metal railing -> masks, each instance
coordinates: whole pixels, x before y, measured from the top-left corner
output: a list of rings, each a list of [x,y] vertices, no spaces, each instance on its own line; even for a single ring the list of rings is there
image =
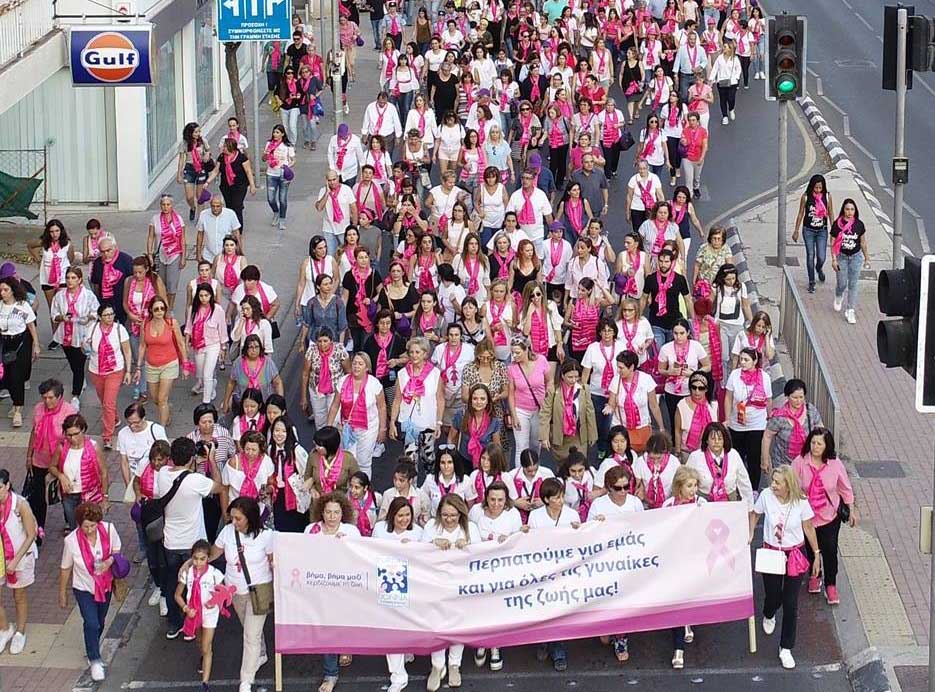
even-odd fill
[[[790,376],[801,379],[806,383],[809,401],[818,409],[825,424],[835,435],[836,443],[840,446],[841,440],[836,429],[836,414],[838,407],[838,401],[832,380],[830,370],[822,356],[815,331],[806,313],[800,296],[788,267],[784,267],[783,272],[780,319],[780,336],[786,346],[793,364],[793,372]]]
[[[53,8],[51,0],[0,0],[0,68],[21,56],[23,52],[53,30]]]

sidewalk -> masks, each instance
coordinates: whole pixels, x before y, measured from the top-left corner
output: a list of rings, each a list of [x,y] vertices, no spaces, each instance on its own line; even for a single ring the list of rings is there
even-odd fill
[[[903,370],[883,368],[876,356],[876,328],[879,315],[876,304],[877,272],[892,266],[891,240],[869,209],[851,171],[837,170],[825,175],[836,204],[848,197],[855,199],[867,229],[872,270],[861,275],[857,325],[847,325],[842,314],[833,312],[834,273],[830,268],[830,252],[825,269],[829,280],[814,295],[806,292],[804,244],[790,244],[788,254],[801,296],[809,318],[818,335],[818,345],[828,366],[839,402],[837,424],[843,444],[838,450],[854,484],[861,524],[855,529],[843,528],[840,539],[840,552],[847,583],[841,585],[842,606],[835,611],[846,656],[874,646],[884,656],[891,671],[890,680],[898,690],[897,676],[907,678],[901,664],[916,665],[926,662],[928,637],[929,557],[918,553],[919,506],[932,503],[933,447],[935,440],[935,417],[921,415],[914,410],[914,382]],[[761,302],[770,305],[774,320],[777,316],[782,275],[778,267],[767,264],[767,256],[775,257],[776,201],[749,210],[733,220],[743,238],[752,275],[757,281]],[[801,189],[791,191],[787,219],[794,221]],[[807,598],[804,606],[826,608],[822,600]],[[859,616],[861,627],[857,630],[848,615]],[[786,377],[794,376],[786,359]]]
[[[30,608],[26,650],[20,655],[0,654],[0,691],[7,692],[33,691],[62,692],[93,685],[87,677],[82,634],[82,621],[71,596],[68,610],[58,609],[58,585],[63,519],[60,508],[50,508],[35,584],[29,590]],[[297,147],[296,175],[290,189],[287,229],[283,232],[269,225],[269,211],[265,196],[265,176],[257,175],[257,196],[246,198],[245,215],[247,258],[261,269],[264,280],[274,285],[282,304],[278,317],[282,336],[275,344],[275,358],[281,369],[298,336],[292,311],[300,261],[307,253],[308,238],[320,230],[320,221],[313,207],[315,195],[323,183],[327,143],[334,129],[330,90],[324,91],[326,116],[320,123],[322,136],[314,153]],[[56,214],[79,244],[88,218],[99,217],[105,229],[116,235],[120,248],[133,256],[144,253],[148,223],[158,207],[142,212],[114,212],[104,209]],[[135,584],[125,604],[112,603],[105,633],[105,658],[112,655],[123,640],[131,634],[140,600],[149,594],[142,586],[148,574],[144,565],[134,569],[130,579]],[[10,469],[14,488],[20,491],[25,473],[24,461],[31,420],[26,420],[21,431],[12,431],[5,417],[0,420],[0,468]],[[349,124],[356,132],[364,109],[376,93],[376,53],[362,48],[358,60],[358,83],[351,87]],[[43,352],[32,374],[32,389],[27,393],[26,408],[29,412],[38,399],[37,385],[51,376],[70,384],[70,372],[61,350]],[[186,434],[191,430],[191,411],[197,401],[189,392],[191,381],[178,381],[171,396],[172,418],[169,438]],[[106,518],[116,524],[128,558],[137,556],[136,535],[127,507],[115,502]],[[99,405],[92,387],[83,393],[81,413],[88,419],[92,433],[99,433]],[[111,482],[109,495],[120,499],[124,490],[116,450],[107,459]],[[41,296],[37,324],[43,349],[50,339],[48,311]],[[260,111],[260,134],[263,141],[280,118],[264,104]],[[19,274],[37,285],[38,268],[34,265],[18,265]],[[179,186],[173,185],[166,190],[174,196],[186,221],[184,197]],[[1,603],[12,621],[14,612],[9,592],[4,588]],[[179,287],[195,277],[195,262],[188,262]],[[186,235],[193,258],[195,236],[194,223],[187,223]],[[118,402],[118,412],[131,402],[129,387],[122,390]],[[175,312],[177,318],[183,315],[184,293],[181,289]],[[208,142],[219,142],[223,129],[208,134]],[[224,372],[219,374],[218,392],[223,392],[227,382]],[[244,92],[249,114],[252,90]],[[286,382],[287,390],[292,390],[295,382]],[[252,137],[252,125],[246,132]]]

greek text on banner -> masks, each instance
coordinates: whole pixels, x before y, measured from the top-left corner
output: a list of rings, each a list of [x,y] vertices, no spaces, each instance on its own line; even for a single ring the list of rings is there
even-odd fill
[[[541,529],[513,535],[505,543],[487,542],[443,551],[432,544],[277,533],[274,558],[276,652],[287,654],[316,653],[380,654],[401,652],[426,654],[457,642],[472,646],[505,646],[745,619],[753,614],[752,579],[746,506],[738,501],[660,509],[582,525],[580,529]]]

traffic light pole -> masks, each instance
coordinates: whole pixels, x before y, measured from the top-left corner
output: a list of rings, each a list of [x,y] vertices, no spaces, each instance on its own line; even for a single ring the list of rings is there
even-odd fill
[[[340,4],[338,0],[332,0],[331,5],[331,47],[333,59],[337,63],[337,54],[341,47],[340,42],[340,27],[339,22],[340,14],[339,10]],[[335,105],[335,132],[344,119],[343,106],[344,96],[342,74],[332,75],[333,90]],[[347,56],[344,56],[345,66],[345,70],[349,69],[346,64]]]
[[[785,267],[786,259],[787,208],[788,182],[788,152],[787,148],[788,128],[788,111],[789,101],[780,99],[778,104],[778,199],[777,222],[777,258],[780,271]]]
[[[894,159],[905,158],[905,109],[907,89],[906,62],[908,11],[901,7],[898,11],[897,28],[897,47],[896,56],[897,60],[896,79],[896,113]],[[894,175],[893,253],[893,269],[901,268],[903,264],[902,244],[903,232],[903,204],[905,184]],[[929,692],[935,692],[935,679],[930,675]],[[935,660],[935,652],[930,644],[930,669]]]

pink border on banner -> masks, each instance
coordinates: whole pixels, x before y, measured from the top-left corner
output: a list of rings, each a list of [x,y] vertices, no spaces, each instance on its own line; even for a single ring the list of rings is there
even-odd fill
[[[725,599],[699,602],[661,611],[636,608],[604,608],[536,623],[519,625],[507,632],[474,630],[467,632],[423,632],[372,627],[275,624],[275,652],[282,654],[336,653],[370,655],[403,652],[423,655],[445,648],[454,642],[472,646],[513,646],[549,641],[575,639],[616,633],[658,630],[687,624],[699,625],[746,619],[755,613],[751,594]]]

